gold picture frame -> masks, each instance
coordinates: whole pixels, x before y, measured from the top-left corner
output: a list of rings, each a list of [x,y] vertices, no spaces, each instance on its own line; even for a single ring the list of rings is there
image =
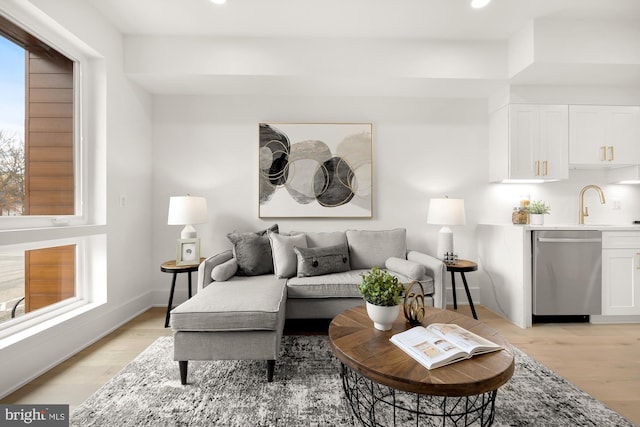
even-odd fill
[[[200,238],[190,238],[188,239],[177,239],[176,256],[176,266],[197,265],[200,261]]]

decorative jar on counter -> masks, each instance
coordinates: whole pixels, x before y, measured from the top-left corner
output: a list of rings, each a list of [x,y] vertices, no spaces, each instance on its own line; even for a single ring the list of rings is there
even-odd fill
[[[528,224],[529,216],[528,212],[521,207],[515,207],[513,208],[512,217],[512,223],[515,224]]]

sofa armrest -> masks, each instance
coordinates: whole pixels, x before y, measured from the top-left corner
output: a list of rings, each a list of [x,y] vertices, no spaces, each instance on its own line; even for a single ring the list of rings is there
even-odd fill
[[[445,287],[445,283],[444,281],[446,269],[443,261],[432,256],[416,251],[409,250],[407,254],[407,259],[424,265],[426,270],[426,274],[432,277],[434,282],[434,296],[433,294],[434,306],[437,308],[446,309]]]
[[[200,264],[198,268],[197,285],[197,290],[200,291],[214,280],[211,277],[213,268],[227,261],[233,257],[233,254],[231,250],[227,250],[217,254],[210,257],[206,259]]]

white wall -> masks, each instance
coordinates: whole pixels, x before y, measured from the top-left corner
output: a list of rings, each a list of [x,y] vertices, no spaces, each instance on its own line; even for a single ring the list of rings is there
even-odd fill
[[[480,223],[511,223],[511,211],[523,194],[547,201],[553,209],[547,223],[577,223],[578,191],[586,184],[600,184],[608,199],[620,201],[621,209],[614,211],[611,204],[600,205],[594,192],[587,193],[586,201],[592,214],[586,222],[627,224],[633,219],[640,219],[640,186],[607,185],[604,171],[571,171],[569,181],[533,185],[488,184],[488,117],[486,101],[399,98],[234,96],[155,96],[153,117],[154,213],[154,264],[175,257],[175,241],[182,227],[166,225],[169,196],[188,194],[206,196],[209,205],[210,223],[196,226],[202,241],[201,253],[204,257],[231,247],[225,235],[234,229],[245,231],[261,229],[276,222],[284,230],[382,229],[404,227],[408,230],[408,246],[434,254],[438,227],[426,223],[429,198],[447,196],[465,198],[467,224],[463,227],[454,227],[456,251],[461,258],[477,260],[476,225]],[[369,122],[373,125],[374,214],[372,219],[259,219],[257,215],[257,123],[262,121],[287,122]],[[170,277],[157,271],[154,276],[154,303],[161,305],[167,302]],[[186,277],[180,277],[175,297],[179,301],[186,299]],[[478,275],[468,274],[472,294],[478,296]]]
[[[488,183],[488,170],[486,166],[487,128],[487,110],[485,100],[425,100],[404,98],[322,97],[181,96],[156,96],[154,100],[153,151],[154,177],[154,263],[175,257],[175,241],[182,227],[166,225],[169,196],[188,194],[206,196],[209,206],[210,222],[196,227],[202,240],[201,254],[208,256],[231,247],[225,235],[235,229],[246,231],[260,229],[277,222],[282,230],[326,230],[407,228],[410,248],[434,252],[438,227],[426,224],[429,198],[447,195],[467,199],[469,227],[457,230],[457,248],[462,256],[474,258],[475,245],[471,238],[478,213],[474,208],[475,201]],[[258,219],[258,153],[258,123],[262,121],[287,122],[364,122],[373,124],[373,219]],[[171,276],[157,272],[154,277],[157,304],[165,304]],[[184,299],[186,277],[177,286],[178,300]]]
[[[99,119],[91,124],[95,131],[89,133],[91,137],[102,138],[105,145],[95,153],[101,160],[96,166],[101,170],[96,179],[102,200],[98,207],[106,211],[106,245],[107,303],[91,311],[70,319],[10,346],[0,349],[0,359],[5,367],[0,383],[0,397],[37,376],[150,306],[151,271],[156,270],[151,249],[151,116],[152,110],[151,97],[131,84],[123,73],[122,46],[121,35],[81,0],[62,0],[54,2],[35,0],[30,3],[23,1],[8,1],[4,6],[10,9],[30,8],[28,15],[33,17],[40,14],[31,4],[45,13],[40,17],[55,27],[61,25],[67,37],[82,41],[96,55],[94,59],[98,68],[102,67],[105,73],[96,77],[104,86],[93,94],[98,97]],[[125,207],[120,207],[119,195],[126,195]],[[105,216],[103,211],[95,216],[101,223]]]

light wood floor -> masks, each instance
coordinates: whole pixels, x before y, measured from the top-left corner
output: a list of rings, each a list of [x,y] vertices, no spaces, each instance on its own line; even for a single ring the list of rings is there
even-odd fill
[[[510,342],[566,379],[636,424],[640,426],[640,325],[545,324],[522,330],[482,307],[476,307],[479,319],[497,330]],[[0,401],[2,403],[28,403],[32,404],[55,403],[70,404],[71,411],[114,375],[158,337],[171,334],[170,329],[163,328],[164,318],[164,308],[152,308],[116,331]],[[460,306],[459,312],[470,313],[468,306]]]

